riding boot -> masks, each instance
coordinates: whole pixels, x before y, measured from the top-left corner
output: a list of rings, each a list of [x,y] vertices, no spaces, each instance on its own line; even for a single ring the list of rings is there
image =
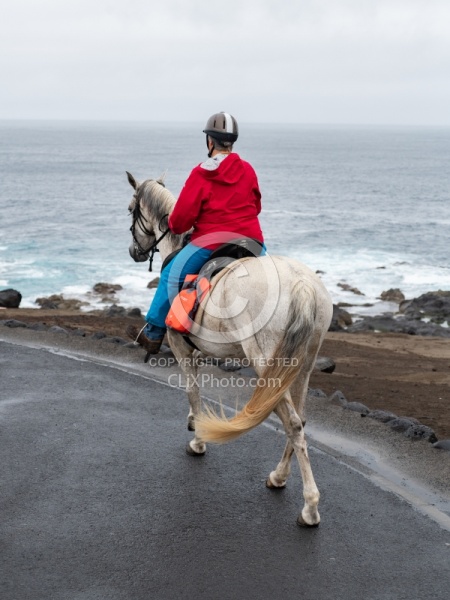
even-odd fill
[[[157,354],[161,347],[164,337],[156,339],[152,339],[148,337],[145,333],[146,327],[140,330],[133,325],[129,325],[126,330],[127,335],[132,339],[139,344],[146,350],[148,354]]]

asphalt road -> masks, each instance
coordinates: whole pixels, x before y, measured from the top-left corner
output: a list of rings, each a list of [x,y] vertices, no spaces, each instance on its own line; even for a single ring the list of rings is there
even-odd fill
[[[1,553],[0,596],[1,600],[191,600],[272,599],[335,600],[414,600],[426,597],[447,600],[450,593],[450,532],[394,492],[383,489],[356,466],[352,467],[311,444],[310,451],[314,472],[321,494],[321,526],[316,529],[299,528],[295,521],[302,504],[300,478],[296,464],[286,490],[275,492],[265,488],[264,481],[281,456],[285,437],[272,426],[261,426],[228,446],[210,446],[202,459],[187,456],[184,449],[191,435],[186,428],[187,403],[183,392],[113,364],[100,364],[0,340],[0,469]]]

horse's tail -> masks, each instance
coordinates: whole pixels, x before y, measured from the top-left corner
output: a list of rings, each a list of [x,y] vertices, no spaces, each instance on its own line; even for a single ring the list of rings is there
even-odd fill
[[[230,419],[226,418],[223,412],[220,416],[209,408],[196,417],[195,424],[196,433],[201,440],[207,442],[224,443],[236,438],[263,422],[276,407],[285,393],[297,377],[307,355],[309,343],[313,335],[315,326],[317,301],[315,287],[303,281],[294,284],[285,332],[267,366],[258,381],[258,385],[249,401],[240,412]]]

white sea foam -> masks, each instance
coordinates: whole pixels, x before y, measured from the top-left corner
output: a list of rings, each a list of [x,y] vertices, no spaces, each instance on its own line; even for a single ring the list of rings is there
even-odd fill
[[[158,270],[149,274],[144,265],[142,272],[132,274],[128,273],[110,278],[106,278],[105,283],[118,284],[123,288],[109,295],[103,295],[94,292],[92,287],[84,284],[72,285],[68,285],[63,288],[61,292],[64,297],[70,299],[78,299],[85,303],[81,308],[82,311],[102,310],[114,304],[122,306],[126,308],[133,308],[137,307],[146,312],[149,304],[155,293],[155,289],[148,289],[147,284],[160,275]]]

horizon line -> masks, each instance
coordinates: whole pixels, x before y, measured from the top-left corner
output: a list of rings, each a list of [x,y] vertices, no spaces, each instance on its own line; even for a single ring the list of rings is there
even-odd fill
[[[186,125],[197,124],[199,120],[175,120],[163,119],[155,120],[147,119],[101,118],[56,117],[52,118],[44,117],[0,117],[0,123],[24,122],[73,123],[88,123],[105,124],[110,123],[133,124],[172,125]],[[315,127],[366,127],[375,128],[379,127],[420,128],[450,128],[450,123],[402,123],[386,122],[380,123],[358,122],[306,122],[284,121],[254,121],[240,120],[240,122],[249,125],[284,126]]]

